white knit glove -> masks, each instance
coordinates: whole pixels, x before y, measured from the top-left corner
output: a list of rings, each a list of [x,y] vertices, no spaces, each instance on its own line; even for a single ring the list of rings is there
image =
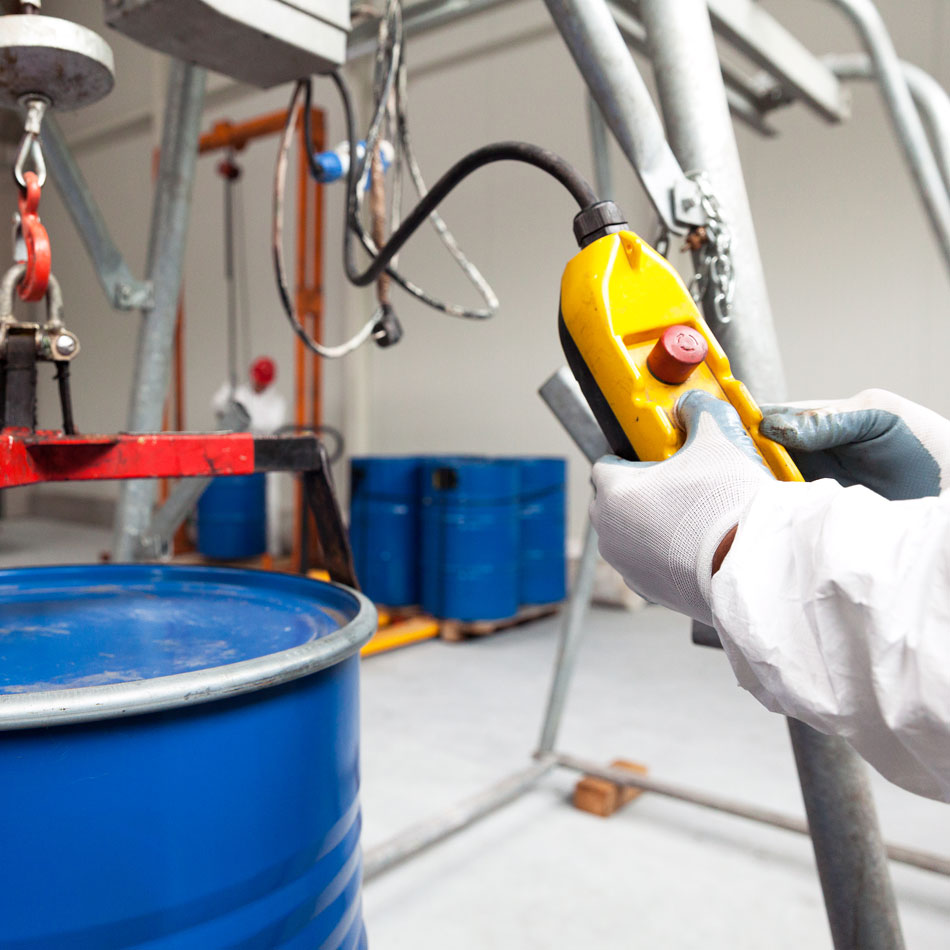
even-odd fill
[[[646,598],[711,625],[710,597],[713,557],[721,541],[736,524],[759,486],[771,477],[733,408],[727,403],[699,390],[686,393],[676,405],[676,417],[688,436],[684,445],[671,459],[659,463],[630,462],[608,455],[593,467],[594,498],[589,515],[598,534],[600,554],[620,572],[628,586]]]

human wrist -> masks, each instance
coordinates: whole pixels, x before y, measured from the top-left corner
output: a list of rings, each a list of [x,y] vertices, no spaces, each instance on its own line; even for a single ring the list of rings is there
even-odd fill
[[[728,531],[719,543],[714,553],[711,564],[711,576],[714,576],[720,569],[734,542],[738,528],[738,523]]]

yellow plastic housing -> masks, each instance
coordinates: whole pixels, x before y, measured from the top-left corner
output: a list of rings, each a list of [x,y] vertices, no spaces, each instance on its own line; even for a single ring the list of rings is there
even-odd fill
[[[641,461],[659,461],[671,457],[682,445],[686,437],[674,419],[674,407],[681,394],[699,388],[731,403],[767,465],[779,481],[804,480],[784,447],[764,437],[759,431],[762,414],[746,387],[733,376],[727,357],[699,312],[685,285],[670,263],[634,233],[625,230],[599,239],[580,251],[566,266],[561,285],[561,314],[565,326],[593,378]],[[647,365],[648,355],[665,330],[672,325],[687,325],[702,333],[710,348],[706,358],[683,384],[671,385],[654,378]]]

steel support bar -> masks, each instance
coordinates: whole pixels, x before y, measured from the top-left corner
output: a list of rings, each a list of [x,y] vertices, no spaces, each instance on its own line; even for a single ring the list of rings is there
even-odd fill
[[[945,187],[950,194],[950,98],[937,80],[924,70],[906,61],[901,61],[901,70],[917,109],[928,131]],[[822,57],[834,73],[844,80],[858,80],[877,81],[878,77],[873,61],[866,53],[851,54],[833,54]]]
[[[556,766],[556,758],[549,756],[501,780],[474,796],[459,803],[445,813],[435,816],[407,829],[388,841],[367,850],[364,856],[363,873],[364,882],[370,881],[392,867],[463,830],[527,792]]]
[[[595,180],[598,196],[604,200],[614,200],[615,192],[608,148],[608,130],[602,113],[594,97],[588,92],[586,99],[589,135],[591,141]]]
[[[170,71],[162,138],[162,146],[153,205],[148,257],[148,273],[154,287],[154,304],[150,310],[143,311],[128,429],[132,432],[153,432],[160,429],[168,384],[193,180],[198,150],[198,142],[206,75],[203,68],[173,60]],[[140,536],[147,530],[155,497],[155,482],[129,482],[123,486],[117,510],[113,554],[115,561],[126,561],[134,557]]]
[[[579,385],[568,367],[562,367],[547,380],[539,390],[539,394],[580,450],[591,464],[604,455],[612,453],[610,447],[580,389]]]
[[[644,82],[605,0],[545,0],[546,5],[606,121],[640,180],[663,225],[673,233],[681,234],[705,221],[698,199],[695,184],[686,178],[665,137],[663,125]]]
[[[732,231],[736,284],[731,324],[715,327],[737,373],[761,401],[781,401],[785,396],[785,384],[759,252],[734,135],[718,67],[718,55],[705,0],[640,0],[659,94],[673,149],[683,166],[706,171]],[[867,922],[864,930],[882,935],[875,947],[901,948],[903,944],[888,874],[879,872],[884,853],[865,775],[851,747],[842,739],[824,737],[791,724],[791,734],[806,805],[820,801],[839,818],[853,822],[830,839],[826,823],[814,822],[812,838],[835,948],[856,947],[848,941],[853,930],[842,923],[851,917]],[[844,887],[833,869],[845,864],[864,888]],[[867,802],[867,809],[849,809],[849,802]],[[833,848],[843,849],[828,868]]]
[[[872,796],[863,764],[851,747],[839,739],[823,735],[798,721],[789,718],[788,722],[833,940],[836,950],[899,950],[905,946]]]
[[[800,818],[763,807],[739,801],[625,770],[603,766],[568,753],[557,753],[557,764],[561,767],[607,780],[617,784],[641,790],[803,835],[810,835],[808,822]],[[941,875],[950,876],[950,858],[897,845],[887,845],[886,852],[891,860]],[[864,948],[865,944],[856,941],[852,946]]]
[[[588,520],[585,532],[583,547],[567,608],[562,617],[556,661],[536,754],[542,758],[551,753],[556,743],[568,691],[573,675],[579,650],[584,638],[586,618],[591,599],[595,578],[598,553],[597,535],[592,523]]]
[[[707,0],[714,31],[776,79],[790,96],[807,104],[828,121],[839,122],[849,118],[848,98],[837,78],[820,59],[809,50],[754,0]]]
[[[851,19],[872,62],[895,132],[923,201],[926,212],[947,265],[950,269],[950,201],[920,117],[916,109],[891,38],[877,9],[871,0],[830,0]]]
[[[659,0],[640,0],[639,6],[646,28],[658,93],[673,151],[684,168],[705,172],[719,201],[732,235],[732,249],[736,280],[731,323],[725,326],[710,318],[711,325],[733,361],[733,368],[760,401],[780,401],[785,395],[785,384],[759,250],[721,76],[717,50],[704,0],[677,0],[676,4]]]
[[[122,310],[151,308],[153,300],[153,289],[151,283],[134,278],[125,260],[113,241],[101,213],[61,131],[53,118],[46,115],[42,128],[42,144],[48,169],[91,259],[101,285],[112,306]]]
[[[754,82],[728,63],[722,63],[721,67],[732,115],[766,138],[776,136],[776,130],[767,121],[766,112],[775,106],[771,93],[782,96],[783,90],[767,75],[761,78],[765,81]],[[610,11],[625,41],[637,52],[647,54],[646,31],[636,14],[635,4],[630,0],[608,0]]]

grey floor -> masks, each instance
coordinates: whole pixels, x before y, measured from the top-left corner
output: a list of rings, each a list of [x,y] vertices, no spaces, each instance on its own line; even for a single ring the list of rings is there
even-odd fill
[[[606,821],[575,811],[568,801],[576,775],[556,771],[525,797],[453,839],[366,885],[365,916],[373,950],[494,948],[498,950],[728,947],[736,950],[831,947],[807,839],[655,796],[645,796]],[[802,808],[784,724],[736,687],[722,654],[690,645],[686,622],[658,607],[635,614],[594,609],[563,727],[561,748],[606,762],[617,756],[644,762],[655,776],[799,814]],[[367,848],[525,765],[536,738],[554,650],[557,621],[547,621],[461,644],[427,643],[365,660],[363,680],[363,794]],[[53,522],[11,520],[0,524],[0,565],[94,560],[109,544],[109,532]],[[950,948],[950,879],[897,865],[893,870],[908,948],[915,950]],[[950,855],[950,808],[912,796],[872,775],[884,834],[892,841]]]

